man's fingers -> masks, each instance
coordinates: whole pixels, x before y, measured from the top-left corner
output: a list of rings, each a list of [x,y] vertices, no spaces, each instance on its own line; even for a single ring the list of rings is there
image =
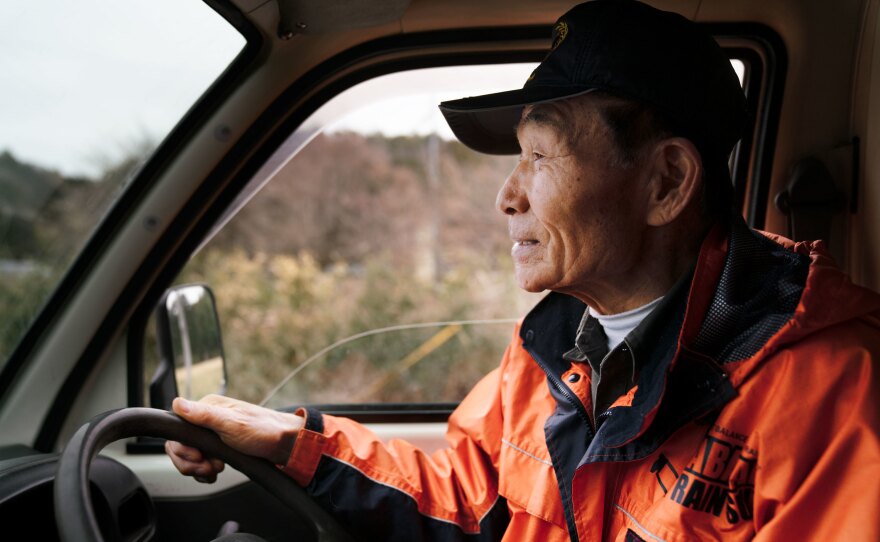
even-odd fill
[[[180,397],[173,399],[172,406],[173,411],[188,422],[216,431],[223,420],[217,413],[215,406],[211,404],[187,400]]]
[[[187,400],[181,397],[176,397],[172,402],[172,410],[181,417],[189,421],[197,414],[193,410],[198,406],[195,402]]]
[[[187,476],[206,476],[214,473],[212,465],[208,461],[200,462],[192,462],[173,454],[169,454],[168,456],[178,471]]]
[[[200,399],[198,402],[203,404],[207,404],[220,406],[231,407],[237,404],[244,404],[244,402],[233,398],[217,394],[208,394]]]
[[[191,476],[202,482],[211,483],[215,481],[218,472],[222,471],[225,467],[222,461],[211,458],[206,458],[200,451],[173,441],[168,441],[165,446],[167,454],[176,468],[184,475]],[[202,459],[196,460],[191,460],[190,457],[199,457]],[[198,454],[192,454],[193,451]]]
[[[213,468],[217,473],[222,472],[225,468],[225,463],[219,459],[213,458],[207,458]]]
[[[205,456],[199,449],[191,447],[175,441],[166,441],[166,451],[169,455],[173,454],[187,461],[194,463],[198,463],[205,460]]]
[[[214,431],[225,444],[242,453],[266,459],[278,464],[286,463],[297,432],[303,427],[303,418],[292,414],[278,412],[245,402],[217,395],[209,395],[197,402],[178,397],[173,400],[172,407],[175,413],[188,422]],[[204,457],[197,457],[181,447],[179,453],[192,460],[209,459]],[[222,464],[215,464],[218,468],[222,470]]]
[[[175,467],[184,475],[191,476],[196,480],[203,483],[213,483],[217,479],[217,474],[225,469],[225,464],[221,460],[209,457],[196,448],[173,441],[167,441],[165,447],[167,453]],[[172,410],[182,418],[191,423],[217,431],[225,421],[222,415],[217,409],[228,405],[222,396],[208,396],[197,402],[191,401],[178,397],[172,403]]]

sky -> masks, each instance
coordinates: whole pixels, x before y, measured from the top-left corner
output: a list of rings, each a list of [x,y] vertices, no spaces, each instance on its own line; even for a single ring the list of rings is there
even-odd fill
[[[450,140],[454,136],[437,108],[437,104],[444,100],[520,88],[537,64],[530,63],[493,66],[467,66],[418,70],[377,78],[339,96],[338,101],[350,101],[349,112],[326,128],[330,132],[348,130],[365,133],[380,132],[386,135],[426,134],[433,131]],[[733,64],[741,83],[744,75],[744,65],[735,60]]]
[[[200,0],[3,0],[0,6],[0,152],[10,150],[16,158],[70,175],[94,176],[116,160],[144,144],[158,143],[244,46],[243,38]],[[430,69],[378,77],[340,95],[320,110],[310,122],[330,131],[348,130],[389,135],[438,133],[447,139],[454,137],[435,106],[442,100],[521,87],[535,64],[513,64],[502,66],[479,66]]]
[[[11,151],[16,158],[70,175],[96,176],[103,168],[145,143],[157,144],[243,47],[244,39],[200,0],[2,0],[0,12],[0,151]],[[357,110],[347,119],[322,122],[327,128],[393,135],[425,132],[427,127],[453,137],[435,108],[442,99],[460,97],[466,83],[479,93],[520,86],[532,68],[519,66],[493,70],[473,68],[456,77],[441,69],[437,75],[424,74],[408,79],[408,83],[380,78],[378,88],[384,83],[407,89],[408,96],[392,103],[387,90],[372,91],[375,81],[366,86],[379,103],[362,109],[363,100],[347,104],[344,111]],[[340,114],[339,104],[347,100],[343,95],[324,113]],[[439,79],[454,77],[457,87]]]
[[[317,112],[319,117],[326,115],[326,130],[330,132],[349,130],[368,134],[378,132],[388,136],[436,133],[447,139],[455,139],[437,106],[441,101],[494,92],[510,90],[521,87],[536,65],[532,63],[516,64],[481,66],[460,66],[414,70],[383,76],[363,83],[341,94],[327,105],[324,111]]]
[[[94,175],[105,165],[146,140],[155,142],[166,134],[245,44],[243,38],[200,0],[2,0],[0,10],[0,150],[10,150],[17,158],[72,175]]]

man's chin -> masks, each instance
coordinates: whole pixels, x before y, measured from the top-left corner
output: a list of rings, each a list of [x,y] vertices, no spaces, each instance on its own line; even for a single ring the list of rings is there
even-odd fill
[[[521,289],[531,293],[541,293],[547,289],[546,281],[544,281],[525,273],[521,273],[517,269],[516,278],[518,285]]]

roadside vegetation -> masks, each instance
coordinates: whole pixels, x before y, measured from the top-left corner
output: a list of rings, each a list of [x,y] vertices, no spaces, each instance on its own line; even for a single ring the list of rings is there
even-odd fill
[[[0,365],[5,362],[65,271],[82,248],[90,233],[103,215],[102,211],[139,166],[149,146],[139,146],[129,157],[108,165],[98,178],[66,177],[57,172],[18,159],[7,151],[0,151],[0,316]]]
[[[231,395],[258,403],[289,374],[329,344],[376,329],[429,322],[517,318],[537,299],[521,293],[513,282],[505,218],[493,208],[496,191],[513,166],[515,158],[483,156],[436,136],[389,138],[348,133],[320,135],[285,166],[267,186],[187,264],[176,283],[203,282],[212,287],[218,304]],[[452,324],[403,329],[361,337],[318,357],[282,387],[269,404],[377,402],[455,402],[483,375],[497,365],[514,327],[509,324]],[[25,328],[49,289],[77,250],[65,237],[80,238],[97,223],[88,206],[113,196],[137,162],[137,157],[113,166],[99,179],[69,179],[18,161],[8,153],[0,155],[0,251],[8,272],[0,271],[0,359],[5,359]],[[145,353],[149,365],[156,363],[155,345],[151,341]]]

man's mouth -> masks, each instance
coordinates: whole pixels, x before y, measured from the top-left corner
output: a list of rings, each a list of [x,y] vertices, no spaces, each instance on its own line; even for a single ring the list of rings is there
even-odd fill
[[[541,243],[535,239],[513,239],[513,245],[511,248],[511,254],[514,258],[515,261],[521,264],[530,261],[537,256],[538,251],[540,250]]]

